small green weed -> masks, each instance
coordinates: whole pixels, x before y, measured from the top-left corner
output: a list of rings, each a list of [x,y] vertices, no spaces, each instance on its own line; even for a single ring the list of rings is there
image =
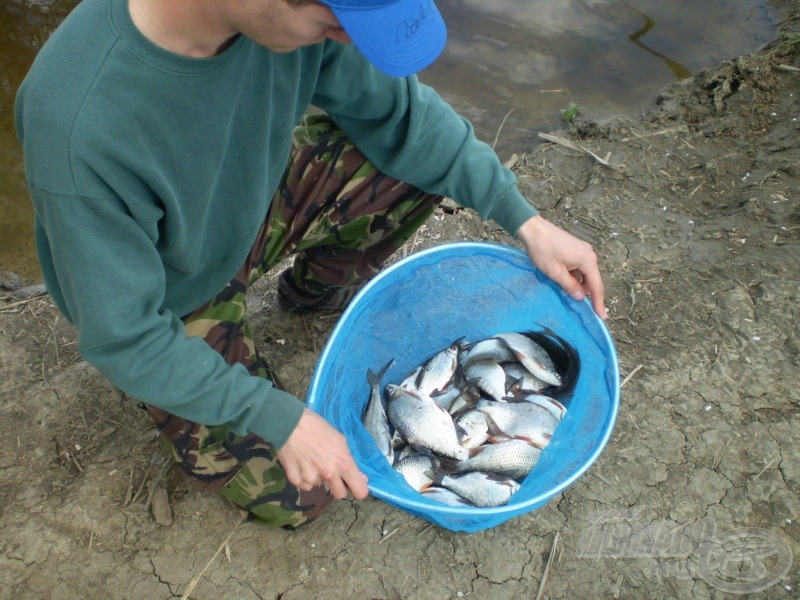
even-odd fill
[[[575,118],[582,112],[583,108],[578,106],[574,103],[570,103],[567,107],[561,110],[564,121],[571,125],[574,123]]]

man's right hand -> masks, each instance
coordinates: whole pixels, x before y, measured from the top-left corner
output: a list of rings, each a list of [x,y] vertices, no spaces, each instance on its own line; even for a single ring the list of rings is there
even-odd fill
[[[325,483],[336,499],[345,499],[350,491],[356,499],[363,499],[368,495],[367,478],[358,468],[353,459],[344,436],[334,428],[321,416],[306,408],[293,432],[278,452],[277,456],[285,471],[289,482],[301,490],[307,491]]]

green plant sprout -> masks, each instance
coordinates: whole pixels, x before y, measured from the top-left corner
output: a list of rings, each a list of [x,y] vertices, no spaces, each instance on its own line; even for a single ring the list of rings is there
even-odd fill
[[[567,107],[561,110],[564,121],[571,125],[574,123],[575,118],[582,112],[583,108],[578,106],[574,103],[570,103]]]

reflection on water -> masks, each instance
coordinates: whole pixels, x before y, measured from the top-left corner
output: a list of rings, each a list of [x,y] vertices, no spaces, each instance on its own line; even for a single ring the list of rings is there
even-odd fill
[[[448,25],[449,37],[445,51],[436,63],[420,75],[475,124],[478,136],[495,146],[502,158],[529,150],[539,130],[549,130],[559,125],[562,109],[573,102],[598,121],[651,104],[657,91],[666,84],[759,47],[775,37],[775,17],[764,0],[573,0],[436,0]],[[0,271],[11,270],[30,280],[38,279],[32,237],[32,213],[24,182],[21,154],[13,129],[13,102],[16,89],[42,43],[79,0],[0,0]]]
[[[458,109],[475,123],[478,136],[490,143],[500,134],[496,148],[502,159],[531,147],[539,130],[550,130],[560,124],[561,110],[574,102],[595,119],[602,120],[652,104],[660,87],[705,68],[715,66],[734,56],[748,53],[775,38],[776,15],[769,9],[765,0],[611,0],[491,0],[436,0],[448,24],[449,40],[443,56],[420,76],[436,88]],[[505,123],[503,117],[513,109]]]
[[[623,0],[619,0],[624,4],[634,11],[641,15],[645,21],[644,26],[629,36],[628,37],[632,42],[647,52],[663,60],[678,79],[690,78],[691,74],[687,67],[673,60],[667,56],[649,47],[640,40],[655,26],[655,21],[645,14],[631,6]]]

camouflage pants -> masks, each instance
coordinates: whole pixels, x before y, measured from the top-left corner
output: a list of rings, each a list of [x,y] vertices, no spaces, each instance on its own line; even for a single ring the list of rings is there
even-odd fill
[[[291,276],[294,284],[312,294],[374,277],[388,257],[408,239],[430,215],[440,198],[381,174],[327,117],[313,114],[296,127],[289,164],[246,262],[222,292],[183,319],[187,335],[201,337],[231,364],[242,363],[253,376],[266,378],[283,388],[253,344],[253,336],[245,318],[245,298],[248,287],[286,257],[295,256]],[[254,435],[237,436],[224,425],[199,424],[174,416],[150,404],[146,408],[170,447],[176,463],[199,486],[219,493],[250,512],[256,519],[273,526],[293,527],[314,520],[334,499],[324,486],[304,492],[289,483],[270,443]]]

